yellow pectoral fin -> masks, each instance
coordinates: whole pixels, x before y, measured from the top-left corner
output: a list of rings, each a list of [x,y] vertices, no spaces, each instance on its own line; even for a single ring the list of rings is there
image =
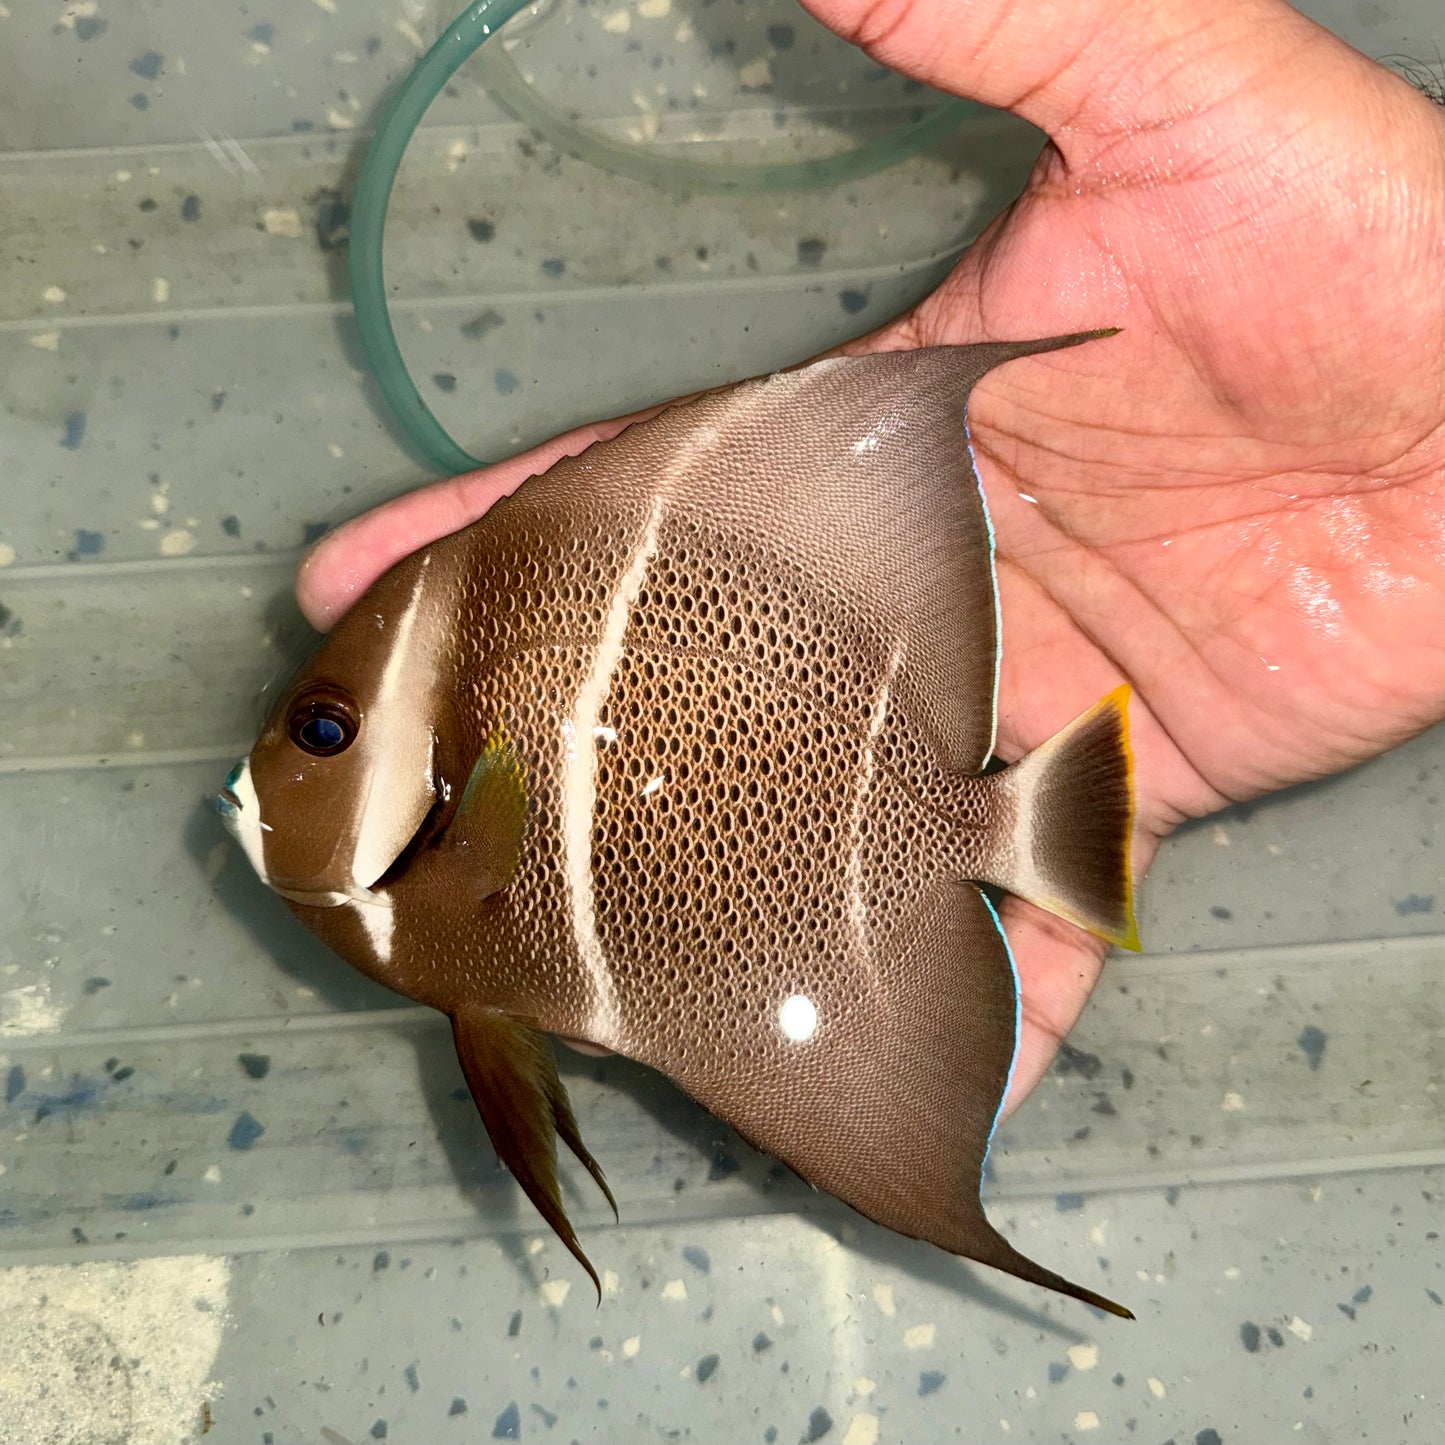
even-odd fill
[[[515,746],[502,728],[493,731],[473,768],[445,836],[445,845],[467,854],[482,894],[487,895],[506,887],[515,875],[527,827],[528,799],[524,764]]]

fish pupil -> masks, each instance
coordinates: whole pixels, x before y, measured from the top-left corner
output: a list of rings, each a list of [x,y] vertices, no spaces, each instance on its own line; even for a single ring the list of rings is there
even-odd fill
[[[319,752],[327,752],[339,747],[345,739],[345,733],[340,724],[333,719],[325,717],[315,717],[304,723],[300,730],[300,737],[303,743]]]

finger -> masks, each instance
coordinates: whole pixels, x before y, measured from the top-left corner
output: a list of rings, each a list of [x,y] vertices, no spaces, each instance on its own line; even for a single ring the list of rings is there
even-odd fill
[[[563,457],[578,455],[596,441],[611,438],[633,422],[652,415],[662,408],[656,408],[591,424],[554,438],[500,463],[407,493],[339,526],[319,542],[302,561],[296,581],[296,595],[304,615],[316,630],[328,631],[358,597],[389,568],[408,554],[475,521],[497,500],[514,492],[525,480],[544,471]]]
[[[801,0],[810,13],[880,63],[939,88],[1014,112],[1048,132],[1055,140],[1111,136],[1123,129],[1159,131],[1208,102],[1216,70],[1208,59],[1223,53],[1248,66],[1269,65],[1298,47],[1305,36],[1326,34],[1280,0],[1225,0],[1203,8],[1189,0],[1037,0]],[[1155,140],[1160,151],[1168,149],[1167,135]]]

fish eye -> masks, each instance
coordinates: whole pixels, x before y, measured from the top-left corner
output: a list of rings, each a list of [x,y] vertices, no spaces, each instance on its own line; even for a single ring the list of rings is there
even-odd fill
[[[355,739],[359,726],[354,705],[348,697],[328,689],[324,692],[306,694],[293,705],[288,720],[288,733],[292,742],[303,751],[313,756],[330,757],[345,751]]]

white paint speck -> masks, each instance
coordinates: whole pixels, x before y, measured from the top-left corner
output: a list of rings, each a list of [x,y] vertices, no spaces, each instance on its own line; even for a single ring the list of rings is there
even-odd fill
[[[261,218],[262,228],[269,235],[291,239],[299,239],[303,234],[302,220],[299,211],[291,206],[265,209]]]
[[[1245,1106],[1242,1095],[1233,1091],[1224,1094],[1221,1104],[1222,1110],[1226,1112],[1238,1112],[1243,1110]]]
[[[1098,1415],[1094,1412],[1089,1410],[1084,1410],[1076,1413],[1074,1417],[1074,1428],[1081,1431],[1089,1431],[1097,1429],[1100,1423]]]
[[[223,1258],[183,1256],[147,1259],[128,1263],[97,1262],[52,1266],[18,1266],[0,1270],[0,1388],[7,1440],[174,1440],[200,1438],[199,1407],[219,1392],[213,1371],[228,1321],[229,1263]],[[112,1368],[116,1356],[132,1362],[124,1369]]]
[[[333,15],[337,13],[337,7],[336,0],[313,0],[314,4],[325,12]]]
[[[1291,1318],[1286,1327],[1293,1334],[1302,1341],[1308,1341],[1312,1339],[1313,1333],[1313,1327],[1300,1316],[1296,1315]]]
[[[602,19],[602,27],[606,32],[616,34],[627,34],[631,27],[631,16],[629,11],[624,8],[614,11]]]
[[[871,1296],[875,1304],[884,1315],[891,1318],[896,1314],[896,1307],[893,1288],[891,1284],[879,1282],[872,1285]]]
[[[680,1302],[687,1300],[687,1291],[685,1282],[679,1278],[668,1282],[661,1291],[661,1298],[669,1301]]]
[[[419,53],[425,53],[427,46],[421,34],[411,22],[404,17],[397,19],[394,23],[395,30]]]
[[[229,860],[232,851],[230,843],[225,842],[218,842],[208,851],[205,863],[205,874],[208,881],[214,882],[224,870]]]
[[[60,1027],[66,1014],[66,1008],[52,1003],[48,981],[23,986],[0,994],[0,1035],[31,1035],[56,1032]]]
[[[149,502],[152,511],[158,515],[164,515],[169,511],[171,503],[164,486],[152,491]]]
[[[218,1184],[223,1176],[219,1167],[212,1163],[204,1172],[202,1176],[203,1181],[212,1184]]]
[[[67,292],[58,285],[53,284],[45,287],[41,294],[41,299],[47,304],[54,305],[63,304],[68,298]]]
[[[541,1288],[541,1295],[546,1304],[555,1308],[560,1308],[565,1302],[571,1288],[571,1281],[567,1279],[555,1279],[544,1282]]]
[[[527,1253],[530,1257],[534,1257],[541,1253],[545,1247],[545,1240],[539,1236],[535,1236],[527,1242],[526,1248]]]
[[[326,117],[327,123],[333,130],[349,130],[355,128],[356,123],[354,118],[332,107],[327,110]]]
[[[936,1333],[936,1326],[932,1323],[924,1323],[906,1328],[903,1337],[903,1343],[907,1349],[922,1349],[932,1347]]]
[[[879,1417],[869,1413],[860,1413],[852,1416],[842,1438],[842,1445],[875,1445],[879,1437]]]
[[[1231,847],[1231,841],[1228,831],[1222,824],[1216,823],[1212,830],[1212,840],[1217,847]]]
[[[1232,1280],[1239,1278],[1241,1273],[1240,1268],[1233,1266],[1225,1268],[1224,1274],[1225,1278]]]
[[[445,167],[448,172],[454,174],[468,158],[468,147],[462,139],[454,139],[447,148]]]
[[[169,302],[171,294],[171,288],[169,280],[165,277],[157,276],[152,279],[151,292],[151,297],[154,304],[161,305]]]
[[[1165,1385],[1156,1377],[1151,1376],[1146,1381],[1147,1387],[1154,1398],[1159,1399],[1164,1399],[1166,1392]]]
[[[673,34],[674,41],[682,46],[691,43],[695,37],[695,28],[691,22],[684,19],[676,28]]]
[[[0,542],[0,569],[13,565],[16,560],[17,555],[13,546],[8,543]]]
[[[1099,1351],[1097,1344],[1078,1344],[1068,1348],[1067,1357],[1073,1369],[1080,1371],[1089,1371],[1095,1369],[1098,1363]]]
[[[621,1352],[624,1358],[631,1359],[637,1356],[641,1348],[641,1337],[634,1335],[622,1341]]]
[[[335,442],[328,443],[328,451],[333,459],[340,459],[344,458],[345,454],[344,448],[339,444]]]
[[[761,57],[740,68],[738,74],[738,79],[741,86],[748,89],[759,89],[771,86],[774,79],[770,61],[767,57]]]
[[[1091,1227],[1089,1234],[1090,1241],[1095,1247],[1102,1248],[1106,1246],[1107,1242],[1109,1224],[1108,1219],[1096,1221]]]
[[[774,1305],[770,1309],[770,1317],[776,1325],[780,1326],[784,1324],[784,1314],[778,1306]]]
[[[620,1290],[620,1279],[616,1272],[610,1269],[604,1271],[602,1277],[602,1288],[604,1295],[617,1295]]]
[[[175,528],[163,534],[159,542],[159,548],[162,556],[173,557],[186,556],[195,549],[197,539],[190,530],[183,528]]]
[[[855,1396],[866,1397],[872,1394],[876,1388],[876,1381],[868,1377],[858,1377],[853,1382],[852,1388]]]
[[[60,349],[61,341],[61,333],[57,330],[50,330],[32,334],[27,338],[30,345],[38,349],[54,353]]]

